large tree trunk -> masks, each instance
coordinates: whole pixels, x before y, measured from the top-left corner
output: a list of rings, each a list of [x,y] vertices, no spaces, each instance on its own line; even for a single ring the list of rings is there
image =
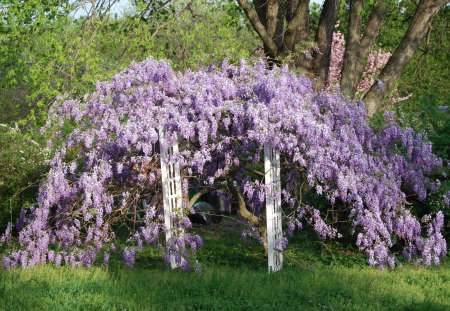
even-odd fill
[[[266,52],[271,58],[275,59],[278,54],[278,48],[272,37],[269,34],[264,24],[265,20],[262,22],[255,8],[249,3],[245,0],[237,0],[247,16],[256,32],[257,32],[264,45]],[[261,3],[257,0],[255,5],[260,8],[262,7]]]
[[[325,0],[319,21],[318,28],[316,34],[316,42],[320,50],[320,53],[314,53],[314,67],[315,75],[318,79],[317,87],[322,88],[326,83],[330,61],[332,38],[333,32],[336,22],[337,14],[340,6],[341,0]]]
[[[244,11],[255,30],[264,44],[266,55],[273,60],[281,61],[295,51],[295,47],[299,42],[311,40],[309,17],[309,6],[310,0],[293,0],[289,1],[271,0],[254,0],[253,5],[246,0],[237,0]],[[329,61],[329,57],[331,52],[332,34],[336,21],[337,13],[342,0],[325,0],[324,6],[320,18],[318,28],[315,39],[320,49],[320,53],[315,53],[312,61],[302,56],[296,57],[295,62],[296,67],[318,78],[318,85],[324,85],[328,73]],[[277,23],[275,23],[275,16],[277,16]]]
[[[358,60],[356,64],[354,74],[354,78],[352,82],[353,91],[352,95],[356,93],[358,85],[362,78],[364,71],[366,62],[365,61],[369,54],[372,48],[376,41],[377,36],[381,26],[383,18],[387,10],[387,6],[384,4],[386,0],[379,0],[372,11],[367,25],[365,29],[363,37],[361,39],[358,52]]]
[[[364,34],[360,40],[361,28],[361,20],[362,0],[351,0],[349,31],[344,58],[344,62],[342,70],[341,81],[341,89],[343,93],[350,97],[354,96],[357,90],[358,85],[363,75],[365,64],[365,60],[375,42],[376,37],[380,28],[382,20],[386,10],[385,0],[378,0],[375,5],[372,11],[365,29]]]
[[[309,9],[310,0],[293,0],[287,3],[286,12],[286,20],[289,25],[297,15],[298,16],[299,22],[291,26],[298,27],[294,29],[295,35],[291,37],[287,36],[287,40],[285,40],[285,45],[284,49],[288,50],[292,50],[295,48],[295,44],[304,41],[311,41]]]
[[[395,82],[400,76],[408,62],[410,61],[427,31],[434,17],[447,2],[449,0],[422,0],[419,4],[414,14],[409,27],[405,35],[397,48],[380,74],[381,85],[375,83],[366,94],[363,98],[369,117],[373,116],[377,112],[386,96],[391,91],[395,84]]]
[[[288,26],[285,33],[285,38],[282,51],[282,56],[287,57],[290,53],[295,52],[296,45],[305,42],[310,42],[311,40],[309,14],[309,0],[293,0],[288,2],[286,8],[286,20]],[[296,55],[294,58],[294,66],[303,72],[307,73],[311,71],[312,66],[312,62],[304,57],[304,55]]]
[[[346,42],[344,58],[344,62],[341,75],[341,89],[343,93],[349,96],[353,96],[356,90],[354,87],[353,82],[355,79],[355,69],[358,62],[362,62],[358,55],[359,49],[359,45],[361,28],[361,24],[362,18],[361,13],[363,5],[362,0],[350,0],[350,14],[349,23],[348,34]]]
[[[285,38],[282,51],[281,56],[286,56],[295,51],[295,46],[300,43],[305,42],[310,42],[311,40],[309,13],[309,0],[293,0],[287,3],[286,12],[286,20],[288,26],[285,33]],[[304,55],[297,55],[294,60],[295,67],[306,73],[311,72],[312,64],[311,60],[305,58]]]

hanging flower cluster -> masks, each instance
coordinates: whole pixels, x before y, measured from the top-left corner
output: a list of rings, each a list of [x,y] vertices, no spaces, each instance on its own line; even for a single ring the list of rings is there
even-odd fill
[[[364,106],[361,101],[348,101],[339,92],[315,91],[309,78],[294,74],[286,67],[269,70],[263,62],[252,66],[243,61],[237,66],[226,63],[194,72],[176,73],[166,62],[149,59],[135,64],[109,81],[98,83],[95,93],[87,95],[81,100],[58,100],[51,109],[45,130],[61,128],[60,136],[64,142],[51,161],[48,176],[40,187],[38,205],[22,213],[16,224],[20,247],[3,258],[3,265],[8,268],[51,262],[57,265],[90,266],[102,258],[104,264],[108,264],[110,253],[118,251],[118,232],[127,232],[129,236],[122,251],[126,266],[133,267],[138,250],[146,243],[166,248],[166,260],[173,256],[185,269],[189,269],[193,253],[203,244],[199,236],[188,234],[174,235],[167,244],[162,237],[165,231],[162,207],[158,129],[164,129],[170,142],[178,135],[180,151],[168,160],[178,161],[182,171],[184,199],[182,214],[173,221],[185,230],[191,225],[186,216],[192,209],[187,197],[188,187],[193,186],[219,191],[233,202],[239,202],[239,211],[264,241],[265,190],[262,158],[264,143],[279,150],[281,157],[282,192],[275,194],[282,200],[285,214],[290,220],[288,231],[310,224],[322,238],[339,237],[339,233],[323,212],[302,202],[300,190],[304,181],[318,193],[326,196],[330,204],[343,207],[360,249],[365,252],[371,265],[394,267],[396,260],[394,246],[403,247],[403,255],[411,260],[423,260],[426,264],[437,263],[446,251],[446,243],[440,232],[443,214],[428,216],[421,222],[406,207],[406,193],[415,193],[421,200],[439,187],[439,182],[429,177],[441,168],[442,162],[433,153],[425,137],[390,121],[380,131],[374,131],[367,122]],[[8,235],[1,241],[9,241],[11,226]],[[280,243],[285,248],[286,242],[284,238]]]

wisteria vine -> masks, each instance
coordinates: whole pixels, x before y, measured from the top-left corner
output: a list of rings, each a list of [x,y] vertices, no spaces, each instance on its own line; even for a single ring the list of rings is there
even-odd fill
[[[110,253],[119,251],[117,245],[125,245],[121,251],[127,267],[134,266],[136,253],[145,243],[166,249],[166,260],[173,254],[184,269],[191,269],[192,255],[203,245],[200,236],[190,234],[176,235],[166,244],[162,238],[164,232],[159,162],[158,129],[164,128],[170,141],[177,132],[181,151],[169,160],[178,161],[182,170],[184,199],[183,211],[176,220],[181,228],[186,229],[192,225],[186,216],[193,210],[186,193],[193,184],[207,191],[218,191],[238,206],[238,211],[253,227],[253,233],[264,243],[265,212],[264,207],[265,190],[262,154],[264,144],[269,144],[281,152],[282,193],[277,194],[282,198],[288,233],[310,224],[321,238],[339,237],[340,233],[324,212],[301,202],[305,184],[328,199],[331,205],[341,206],[353,231],[358,247],[365,252],[371,265],[394,267],[396,262],[395,246],[401,246],[406,259],[438,264],[446,252],[446,242],[440,232],[443,225],[443,212],[417,219],[407,207],[407,193],[413,193],[422,199],[439,188],[439,180],[431,178],[442,168],[442,161],[433,154],[430,142],[422,135],[401,127],[391,119],[377,132],[368,124],[364,107],[361,101],[349,101],[337,91],[315,91],[311,79],[291,73],[287,67],[268,69],[265,63],[231,65],[226,61],[198,71],[176,72],[165,62],[150,58],[140,63],[135,63],[109,81],[97,83],[95,92],[79,100],[58,99],[51,109],[45,130],[61,129],[57,133],[64,143],[51,160],[48,176],[40,186],[37,206],[22,212],[15,226],[20,247],[3,258],[5,268],[34,266],[39,263],[51,262],[57,265],[90,266],[102,259],[108,265]],[[128,233],[127,241],[118,243],[118,231]],[[10,224],[1,242],[9,242],[12,230]],[[286,247],[286,240],[277,242]]]

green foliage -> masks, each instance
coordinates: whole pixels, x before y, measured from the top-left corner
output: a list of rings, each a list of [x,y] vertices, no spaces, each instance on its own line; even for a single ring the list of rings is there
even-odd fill
[[[107,10],[103,15],[82,17],[73,20],[67,13],[72,8],[62,1],[46,2],[35,0],[23,8],[12,5],[8,7],[6,17],[0,20],[1,34],[0,40],[5,42],[0,49],[0,110],[5,113],[0,117],[0,123],[26,119],[34,125],[40,126],[44,123],[48,107],[58,95],[67,94],[74,98],[90,92],[94,89],[96,82],[106,80],[129,65],[133,61],[141,61],[149,56],[170,59],[177,69],[195,68],[209,64],[216,60],[228,57],[233,61],[250,56],[251,50],[257,43],[253,35],[246,26],[246,21],[236,12],[232,2],[211,1],[206,3],[202,1],[192,1],[187,7],[183,1],[174,1],[170,6],[166,5],[156,13],[138,1],[135,10],[121,17],[113,17]],[[32,10],[36,5],[42,9],[30,16]]]
[[[3,230],[7,222],[17,217],[19,212],[22,207],[26,208],[37,200],[37,191],[40,179],[48,168],[45,161],[48,157],[48,155],[42,146],[42,139],[36,135],[28,134],[23,134],[17,129],[12,129],[3,124],[0,124],[0,221],[0,228]]]
[[[26,1],[0,0],[1,13],[0,20],[0,109],[4,114],[0,116],[0,123],[22,119],[29,113],[30,109],[24,102],[28,93],[26,84],[23,78],[26,73],[27,66],[33,65],[28,62],[25,54],[25,50],[30,44],[33,39],[46,31],[48,24],[68,14],[71,8],[67,1],[50,1],[34,0]]]
[[[448,69],[448,51],[450,48],[450,38],[448,35],[450,16],[450,7],[446,6],[436,17],[427,35],[421,44],[418,51],[411,62],[407,66],[399,82],[398,83],[401,97],[412,93],[412,97],[407,101],[399,103],[397,110],[398,114],[404,120],[406,124],[417,130],[427,131],[429,138],[433,142],[435,152],[448,161],[450,160],[450,99],[448,91],[448,82],[450,79],[450,73]]]
[[[208,65],[215,61],[223,59],[227,57],[235,62],[242,58],[246,58],[250,57],[251,53],[258,45],[257,41],[252,32],[246,26],[247,21],[236,11],[235,4],[225,1],[213,1],[206,3],[202,1],[195,1],[189,6],[183,10],[173,19],[171,23],[161,30],[155,38],[155,48],[153,53],[157,55],[163,55],[163,57],[171,60],[175,68],[183,70],[188,69],[195,69],[199,67]]]
[[[417,94],[413,94],[412,98],[404,102],[399,103],[396,108],[398,116],[404,121],[406,125],[411,127],[418,131],[426,132],[433,145],[433,149],[436,154],[448,161],[450,160],[450,107],[448,105],[443,105],[443,98],[438,94],[436,88],[430,88]]]
[[[385,18],[378,37],[378,44],[385,50],[393,52],[397,47],[407,30],[408,26],[417,6],[413,1],[405,0],[388,0],[385,4],[387,7],[387,18]],[[370,14],[366,14],[366,19],[368,20]],[[370,7],[374,5],[373,4],[368,6]]]

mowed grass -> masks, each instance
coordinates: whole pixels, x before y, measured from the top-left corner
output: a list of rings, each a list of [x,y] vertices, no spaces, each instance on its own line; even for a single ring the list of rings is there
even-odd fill
[[[221,267],[217,269],[209,268],[201,274],[187,273],[157,269],[149,270],[139,269],[130,271],[123,269],[114,271],[104,270],[98,267],[73,269],[65,267],[40,266],[24,270],[2,271],[0,283],[0,309],[5,310],[450,310],[450,269],[448,265],[435,268],[418,270],[411,267],[393,271],[380,271],[370,268],[307,269],[289,268],[269,276],[265,271]]]
[[[379,271],[366,265],[362,255],[332,244],[324,244],[305,235],[294,237],[286,254],[283,271],[268,275],[266,262],[257,243],[244,244],[239,236],[240,229],[225,221],[218,230],[198,227],[197,231],[205,238],[205,248],[199,254],[199,259],[203,264],[203,272],[199,274],[170,270],[161,263],[160,254],[149,251],[139,254],[136,269],[128,270],[116,258],[110,267],[74,268],[43,265],[23,270],[0,271],[0,310],[185,310],[450,310],[450,260],[438,267],[424,268],[408,265],[400,269]]]

